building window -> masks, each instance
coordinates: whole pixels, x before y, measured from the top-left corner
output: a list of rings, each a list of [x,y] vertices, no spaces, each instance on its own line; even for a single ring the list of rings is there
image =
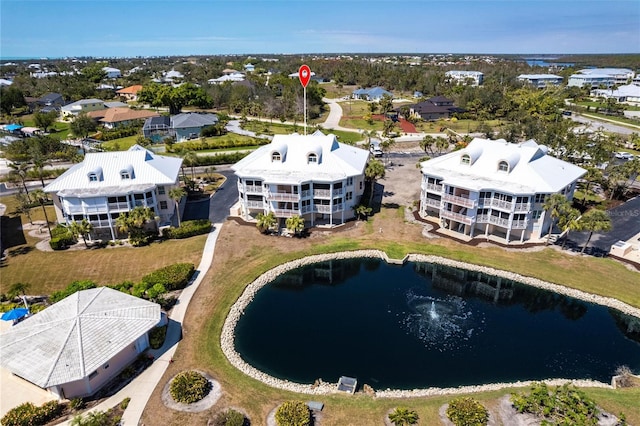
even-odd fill
[[[541,210],[534,210],[532,214],[532,218],[533,220],[537,220],[540,219],[542,212]]]
[[[544,202],[546,198],[546,194],[536,194],[535,197],[534,202],[537,203],[542,203]]]
[[[168,208],[167,201],[160,201],[159,205],[161,210],[166,210]]]
[[[90,173],[88,176],[90,182],[96,182],[98,181],[98,177],[96,173]]]
[[[98,374],[97,370],[93,372],[88,376],[89,380],[91,380],[97,376]]]
[[[105,369],[105,370],[109,368],[109,364],[107,364],[109,363],[105,364],[103,368]]]
[[[281,154],[278,152],[273,152],[272,155],[272,161],[281,161]]]
[[[126,179],[131,179],[130,175],[128,171],[121,171],[120,173],[121,179],[125,180]]]
[[[498,170],[502,172],[508,172],[509,170],[509,166],[507,162],[505,161],[500,161],[498,165]]]
[[[317,163],[318,159],[316,154],[314,153],[312,153],[308,155],[308,163]]]
[[[347,186],[352,186],[353,184],[353,177],[348,177],[347,180]]]
[[[465,154],[461,156],[461,164],[469,165],[470,163],[470,156],[467,154]]]
[[[345,196],[345,200],[347,201],[352,200],[353,196],[352,192],[347,192]]]
[[[163,186],[158,186],[157,189],[157,193],[160,195],[164,195],[165,193],[165,187]]]
[[[361,180],[359,183],[359,188],[361,191],[363,187],[363,183]]]

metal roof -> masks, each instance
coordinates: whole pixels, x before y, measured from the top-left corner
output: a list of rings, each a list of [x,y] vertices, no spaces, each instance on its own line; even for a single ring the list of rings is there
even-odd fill
[[[161,318],[160,305],[105,287],[101,287],[77,292],[14,326],[0,337],[0,364],[13,373],[43,388],[79,380],[87,376],[107,362],[126,347],[157,325]]]

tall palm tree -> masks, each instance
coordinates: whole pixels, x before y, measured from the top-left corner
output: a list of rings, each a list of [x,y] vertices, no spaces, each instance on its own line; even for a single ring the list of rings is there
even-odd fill
[[[375,182],[385,176],[385,169],[383,163],[377,160],[370,160],[365,169],[365,179],[369,182],[370,188],[370,195],[368,205],[371,206],[374,194]]]
[[[580,211],[574,208],[569,208],[561,214],[558,221],[558,225],[565,234],[561,248],[564,249],[569,235],[570,231],[577,231],[581,229],[582,225],[580,221]]]
[[[592,209],[583,215],[582,220],[582,229],[590,232],[587,240],[581,251],[583,253],[588,245],[594,232],[609,232],[612,228],[611,218],[605,211],[597,209]]]
[[[419,142],[419,146],[423,149],[425,153],[429,153],[433,155],[435,151],[434,152],[434,148],[436,141],[436,140],[433,136],[429,135],[425,135],[423,139]]]
[[[179,208],[179,204],[182,198],[187,195],[186,191],[181,187],[177,187],[172,189],[171,189],[168,194],[170,198],[174,201],[178,222],[178,227],[180,227],[181,221]]]
[[[197,163],[197,158],[198,160],[197,154],[193,151],[187,151],[182,154],[183,161],[185,165],[190,167],[191,169],[191,179],[193,180],[195,179],[195,175],[194,168]]]
[[[52,238],[52,234],[47,212],[46,210],[45,203],[49,201],[48,196],[42,189],[35,189],[31,194],[36,201],[41,205],[45,218],[46,224],[50,238]]]
[[[405,407],[397,407],[394,411],[389,414],[389,419],[394,425],[399,426],[408,426],[417,424],[419,417],[415,411]]]
[[[564,195],[557,193],[552,195],[546,199],[543,205],[543,209],[549,214],[551,218],[551,222],[547,238],[546,244],[549,245],[550,243],[550,238],[556,221],[561,215],[563,211],[567,211],[570,206],[569,202]]]
[[[286,219],[286,228],[291,231],[293,231],[295,236],[299,235],[299,233],[303,231],[305,227],[305,222],[304,218],[298,215],[296,215]]]
[[[10,174],[16,177],[20,180],[26,195],[29,200],[31,199],[28,189],[26,185],[26,181],[27,173],[31,166],[27,163],[14,162],[8,165],[11,169]]]
[[[75,236],[81,236],[86,247],[88,248],[87,237],[93,229],[93,225],[84,217],[81,222],[72,221],[70,225],[70,229],[71,233]]]

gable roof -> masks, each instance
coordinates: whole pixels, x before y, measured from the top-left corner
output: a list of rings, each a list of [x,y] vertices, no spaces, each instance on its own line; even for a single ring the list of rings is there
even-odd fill
[[[19,323],[3,334],[0,340],[0,362],[3,367],[43,388],[78,380],[86,377],[155,326],[161,319],[160,305],[105,287],[101,287],[77,292]]]
[[[218,123],[218,119],[217,115],[213,114],[205,113],[182,113],[171,117],[171,127],[175,129],[176,128],[183,128],[204,127],[214,125]]]
[[[155,117],[159,115],[158,113],[152,111],[144,110],[135,110],[128,108],[122,108],[116,107],[101,111],[99,112],[104,112],[104,117],[98,121],[109,123],[115,123],[119,122],[135,120],[140,119],[146,119],[150,117]]]
[[[37,99],[38,104],[39,103],[45,105],[49,105],[55,102],[59,102],[63,103],[63,97],[61,94],[57,93],[48,93]]]
[[[44,192],[52,192],[64,197],[92,197],[121,194],[124,192],[141,191],[149,190],[158,185],[171,185],[176,182],[182,162],[181,158],[160,156],[138,145],[134,145],[126,151],[87,153],[83,162],[73,166],[44,188]],[[130,179],[122,180],[120,171],[132,169],[133,175]],[[88,175],[95,172],[100,178],[96,181],[89,181]]]
[[[493,140],[474,138],[467,147],[421,163],[422,173],[442,177],[444,183],[477,190],[490,189],[514,193],[556,193],[585,174],[586,170],[572,164],[548,155],[548,148],[531,140],[519,144],[509,143],[503,139]],[[498,163],[505,160],[509,166],[509,172],[498,171]],[[470,164],[462,164],[461,157],[466,154],[470,157]]]
[[[296,133],[288,135],[275,135],[271,143],[259,148],[232,166],[236,174],[241,177],[262,177],[266,182],[283,183],[289,182],[294,184],[312,180],[317,181],[333,181],[359,175],[363,173],[369,158],[369,151],[345,144],[339,143],[334,135],[325,135],[318,131],[311,135],[300,135]],[[318,162],[310,165],[308,159],[309,154],[316,154]],[[281,161],[272,161],[272,155],[275,151],[281,155]]]

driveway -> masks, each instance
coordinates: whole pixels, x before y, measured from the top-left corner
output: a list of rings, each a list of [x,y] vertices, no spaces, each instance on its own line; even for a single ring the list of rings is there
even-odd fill
[[[588,247],[584,252],[597,256],[603,256],[607,255],[612,245],[618,241],[627,241],[640,232],[640,195],[617,207],[606,211],[612,220],[612,231],[605,233],[594,233]],[[581,250],[583,246],[586,242],[589,234],[588,232],[571,232],[567,241],[566,246],[577,251]],[[556,243],[562,244],[562,239]]]
[[[209,219],[212,223],[221,223],[225,222],[230,210],[230,207],[237,202],[238,198],[237,183],[237,177],[232,170],[222,170],[217,172],[226,177],[226,180],[211,197],[201,200],[187,201],[182,218],[184,220]]]
[[[601,128],[605,131],[626,135],[639,132],[635,130],[623,126],[614,124],[616,122],[611,122],[605,121],[574,113],[570,118],[574,121],[580,123],[584,124],[594,131]]]

